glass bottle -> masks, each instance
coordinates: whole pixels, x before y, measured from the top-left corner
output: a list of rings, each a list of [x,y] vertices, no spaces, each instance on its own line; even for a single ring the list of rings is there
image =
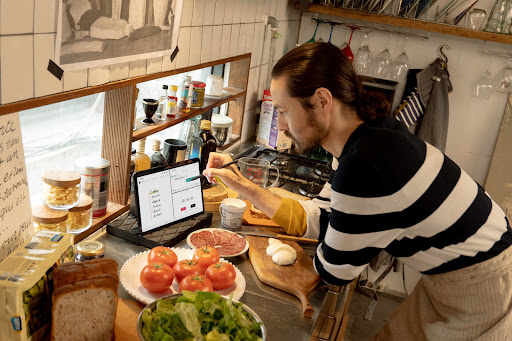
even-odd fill
[[[190,159],[195,158],[199,158],[200,162],[200,173],[205,169],[208,162],[208,159],[210,152],[216,152],[216,140],[210,131],[211,127],[211,121],[207,120],[202,120],[200,126],[201,130],[199,134],[193,136],[191,143],[190,154]],[[202,180],[202,184],[205,189],[209,184],[203,176]]]
[[[191,80],[191,76],[186,76],[180,88],[179,106],[179,110],[186,113],[190,112],[192,92],[193,92],[193,84]]]
[[[168,99],[168,104],[167,117],[175,117],[178,110],[177,109],[177,100],[178,102],[177,95],[177,86],[175,85],[171,85],[170,87]]]
[[[484,31],[499,33],[508,33],[508,27],[504,27],[505,25],[505,21],[507,10],[510,6],[512,2],[508,0],[496,0],[488,20],[487,25]]]
[[[201,119],[201,115],[198,115],[184,122],[181,128],[180,133],[179,139],[185,142],[187,146],[185,157],[186,161],[188,158],[189,160],[191,143],[193,136],[199,134],[200,130],[199,127],[199,123]]]
[[[167,115],[167,110],[168,104],[167,106],[168,98],[168,87],[167,85],[163,85],[159,99],[159,103],[155,117],[159,120],[165,120]]]
[[[159,140],[154,140],[153,143],[152,153],[150,154],[151,168],[165,165],[166,164],[166,160],[162,153],[160,151],[160,147],[161,141]]]
[[[151,165],[151,161],[149,157],[149,156],[144,153],[145,147],[145,138],[143,138],[139,140],[139,144],[135,158],[135,172],[136,172],[149,169]]]

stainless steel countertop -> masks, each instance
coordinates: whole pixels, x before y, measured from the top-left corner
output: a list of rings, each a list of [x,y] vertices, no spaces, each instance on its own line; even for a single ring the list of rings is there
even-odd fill
[[[256,312],[262,319],[266,327],[268,335],[267,340],[271,341],[292,340],[309,340],[311,334],[329,287],[322,282],[308,295],[309,302],[315,310],[314,316],[310,318],[302,317],[302,304],[297,297],[267,285],[260,282],[252,266],[247,253],[246,254],[228,259],[241,271],[246,280],[246,289],[240,301],[244,303]],[[101,231],[90,237],[101,242],[105,245],[105,257],[116,260],[120,267],[131,257],[148,249],[107,233],[103,227]],[[134,300],[120,284],[118,292],[120,298]],[[211,227],[220,227],[219,213],[214,214]],[[313,255],[315,251],[315,247],[303,245],[304,249],[308,254]],[[176,247],[189,248],[185,240],[176,245]],[[250,226],[242,226],[241,231],[251,231],[256,229]]]

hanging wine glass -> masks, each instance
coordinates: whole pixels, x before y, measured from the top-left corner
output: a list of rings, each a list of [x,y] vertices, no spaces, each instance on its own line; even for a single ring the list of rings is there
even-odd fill
[[[473,95],[478,98],[488,100],[492,94],[494,90],[494,81],[491,76],[491,64],[489,64],[487,70],[475,83],[473,89]]]
[[[352,63],[354,59],[354,55],[350,47],[351,40],[354,32],[355,30],[359,29],[359,28],[355,26],[351,26],[347,25],[351,30],[350,37],[347,46],[346,46],[341,50],[347,57]]]
[[[315,39],[316,35],[319,25],[322,22],[317,19],[315,19],[313,18],[314,21],[316,21],[316,25],[314,33],[312,38],[305,43],[311,42],[315,42]]]
[[[367,33],[365,33],[362,45],[357,51],[353,63],[356,73],[361,74],[368,74],[371,63],[372,55],[368,45],[369,44],[368,39],[369,37]]]
[[[388,74],[392,60],[389,50],[389,46],[391,39],[392,35],[391,35],[385,50],[378,54],[374,59],[372,63],[371,73],[377,77],[384,78]]]
[[[406,53],[406,48],[408,36],[406,36],[402,53],[394,60],[391,66],[389,73],[389,78],[396,80],[405,80],[409,69],[410,63]]]
[[[347,45],[348,47],[350,35],[347,34],[345,37],[345,42],[341,45],[339,47],[340,50],[343,50]]]
[[[507,93],[512,92],[512,59],[511,59],[507,61],[507,65],[497,76],[497,86],[496,90],[499,92],[503,93]]]

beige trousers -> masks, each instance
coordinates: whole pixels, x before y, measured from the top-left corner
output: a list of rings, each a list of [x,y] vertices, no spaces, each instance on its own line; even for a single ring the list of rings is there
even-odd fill
[[[413,291],[393,314],[387,324],[379,331],[373,340],[398,340],[402,341],[419,340],[512,340],[512,246],[499,255],[484,262],[448,273],[422,277]]]

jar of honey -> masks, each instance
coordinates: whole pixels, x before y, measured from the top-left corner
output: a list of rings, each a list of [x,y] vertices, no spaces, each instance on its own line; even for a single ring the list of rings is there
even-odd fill
[[[192,103],[191,106],[195,108],[201,108],[204,104],[204,99],[206,83],[198,81],[193,81]]]

